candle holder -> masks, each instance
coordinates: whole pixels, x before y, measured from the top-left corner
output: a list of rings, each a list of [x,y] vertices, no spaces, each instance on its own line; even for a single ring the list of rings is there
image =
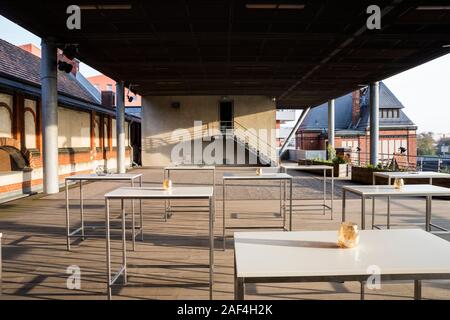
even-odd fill
[[[166,190],[171,190],[172,186],[172,181],[168,179],[164,179],[163,184],[163,189]]]
[[[338,246],[342,248],[352,248],[358,245],[359,243],[359,232],[358,225],[354,223],[350,222],[343,222],[340,226],[338,237]]]
[[[105,176],[106,174],[105,167],[101,165],[100,165],[96,167],[95,172],[97,176]]]
[[[395,178],[394,183],[394,188],[397,189],[401,189],[404,185],[404,180],[400,178]]]

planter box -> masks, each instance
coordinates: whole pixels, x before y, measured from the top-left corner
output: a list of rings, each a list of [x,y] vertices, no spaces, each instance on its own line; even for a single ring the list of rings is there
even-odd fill
[[[349,170],[348,169],[348,164],[333,164],[329,162],[317,160],[299,160],[298,163],[300,165],[323,165],[330,166],[334,167],[334,177],[336,177],[343,178],[348,177]],[[329,176],[332,174],[329,172],[327,172],[327,176]],[[316,173],[317,175],[317,171],[311,171],[311,173]]]
[[[351,179],[352,181],[364,184],[372,185],[373,183],[373,173],[376,172],[384,172],[389,170],[369,168],[364,167],[352,166],[351,171],[352,172]],[[379,178],[377,178],[376,183],[379,184],[387,184],[387,179]]]

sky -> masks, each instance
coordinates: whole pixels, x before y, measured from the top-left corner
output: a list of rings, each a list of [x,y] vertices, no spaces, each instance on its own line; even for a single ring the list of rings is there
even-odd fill
[[[450,48],[449,54],[384,80],[385,83],[403,104],[405,108],[406,113],[418,127],[418,132],[429,132],[450,134]],[[8,20],[0,15],[0,38],[9,42],[15,45],[30,43],[40,47],[40,38]],[[99,74],[99,72],[83,63],[80,63],[80,72],[86,77]]]

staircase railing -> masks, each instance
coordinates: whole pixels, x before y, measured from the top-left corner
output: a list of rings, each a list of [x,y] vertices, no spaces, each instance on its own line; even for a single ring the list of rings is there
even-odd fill
[[[219,125],[222,134],[228,134],[233,135],[236,140],[241,143],[245,145],[249,150],[255,154],[264,162],[268,164],[276,164],[278,154],[277,149],[267,142],[259,137],[255,129],[249,129],[237,121],[230,121],[229,122],[221,121]]]

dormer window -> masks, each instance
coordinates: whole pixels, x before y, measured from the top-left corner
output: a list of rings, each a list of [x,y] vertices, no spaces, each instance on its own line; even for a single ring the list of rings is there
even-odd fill
[[[399,109],[395,109],[389,108],[388,109],[384,109],[380,110],[380,118],[389,119],[399,118],[400,117],[400,113]]]

